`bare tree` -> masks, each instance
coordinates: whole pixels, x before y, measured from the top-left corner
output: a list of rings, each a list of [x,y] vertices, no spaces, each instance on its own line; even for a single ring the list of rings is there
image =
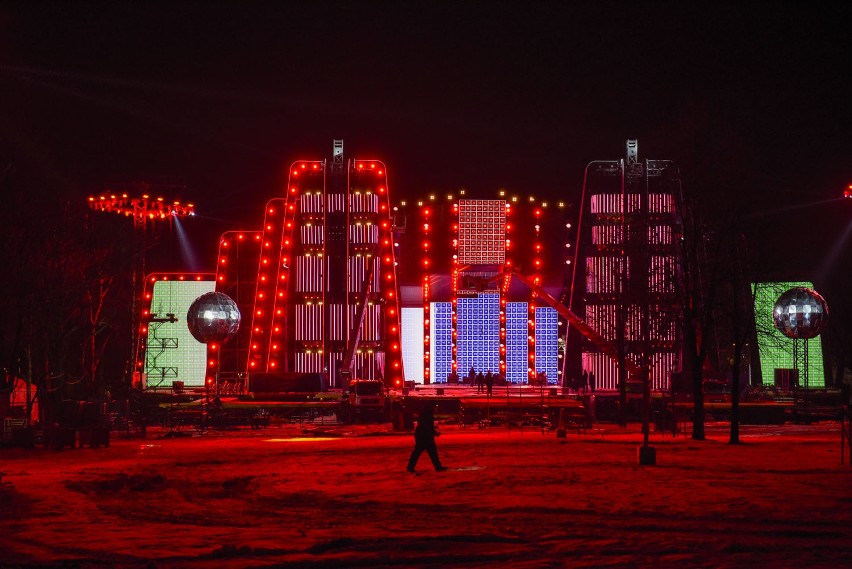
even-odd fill
[[[41,183],[36,175],[23,173],[2,178],[2,184],[8,207],[0,213],[0,220],[6,231],[4,247],[0,248],[0,264],[16,268],[0,285],[4,298],[14,299],[0,315],[0,364],[35,385],[43,399],[92,396],[102,389],[98,379],[102,373],[106,343],[111,336],[115,321],[127,318],[129,286],[115,286],[115,280],[127,281],[130,255],[120,246],[124,240],[120,225],[110,226],[92,218],[83,199],[61,188],[36,192],[32,185]]]

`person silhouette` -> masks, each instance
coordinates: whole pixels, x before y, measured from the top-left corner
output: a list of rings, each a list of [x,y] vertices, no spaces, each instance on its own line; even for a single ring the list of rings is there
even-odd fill
[[[487,396],[491,396],[493,392],[494,377],[490,368],[485,376],[485,382],[487,390]]]
[[[438,454],[435,439],[438,435],[434,421],[435,401],[429,401],[420,413],[414,433],[415,445],[408,462],[407,469],[409,473],[416,474],[415,468],[419,458],[423,451],[426,451],[429,456],[436,471],[440,472],[448,469],[441,464]]]
[[[481,371],[476,374],[477,393],[482,393],[485,379],[483,374]]]

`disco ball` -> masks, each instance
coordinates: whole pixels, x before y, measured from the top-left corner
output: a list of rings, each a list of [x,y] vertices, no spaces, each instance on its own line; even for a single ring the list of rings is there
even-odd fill
[[[794,287],[782,294],[775,303],[773,314],[774,324],[786,337],[797,339],[807,339],[816,337],[824,330],[828,319],[828,306],[823,297],[814,290],[803,287]]]
[[[236,303],[228,295],[218,292],[209,292],[198,297],[191,305],[187,313],[187,324],[190,332],[195,339],[205,344],[213,342],[225,342],[235,336],[239,328],[241,315]]]

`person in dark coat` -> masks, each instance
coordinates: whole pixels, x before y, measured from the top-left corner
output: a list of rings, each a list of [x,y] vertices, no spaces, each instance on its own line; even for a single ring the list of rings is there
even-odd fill
[[[476,376],[477,389],[477,393],[482,393],[485,380],[483,373],[480,370]]]
[[[493,393],[494,377],[490,369],[485,376],[485,382],[488,396],[491,396]]]
[[[448,469],[441,464],[438,454],[435,439],[438,434],[436,429],[434,420],[435,402],[429,401],[419,415],[416,428],[414,432],[415,446],[410,456],[407,468],[408,473],[415,473],[415,467],[422,452],[426,451],[429,456],[436,471],[440,472]]]

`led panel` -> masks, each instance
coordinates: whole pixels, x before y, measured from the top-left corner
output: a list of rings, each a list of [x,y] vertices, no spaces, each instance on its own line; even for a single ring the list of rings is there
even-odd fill
[[[807,374],[807,387],[812,388],[825,388],[825,373],[822,350],[821,336],[807,340],[799,340],[799,360],[796,366],[794,360],[794,349],[796,341],[783,335],[774,325],[772,316],[775,303],[781,294],[794,287],[814,288],[811,282],[771,282],[769,283],[753,283],[755,320],[763,385],[771,386],[775,384],[776,369],[783,370],[798,369],[799,385],[804,387]],[[804,367],[804,350],[807,349],[808,366]]]
[[[461,370],[468,370],[472,367],[477,371],[499,373],[499,322],[500,298],[499,294],[484,293],[474,297],[461,297],[457,299],[457,332],[456,345],[457,367]]]
[[[535,307],[535,364],[536,374],[546,373],[548,384],[556,384],[558,371],[558,316],[556,310],[551,307]]]
[[[458,245],[459,263],[472,265],[481,264],[503,264],[505,259],[506,219],[505,200],[459,200]]]
[[[197,341],[191,334],[187,326],[186,315],[190,306],[198,297],[215,289],[215,281],[175,280],[160,280],[153,284],[151,311],[152,318],[166,318],[168,314],[174,314],[177,319],[175,323],[165,322],[149,322],[145,357],[146,387],[170,389],[174,381],[182,381],[186,387],[203,387],[205,383],[206,361],[207,350],[206,345]]]
[[[407,380],[423,384],[424,376],[424,361],[423,357],[424,335],[423,321],[424,317],[424,307],[409,307],[401,309],[402,345],[403,363]]]
[[[432,302],[430,306],[430,335],[431,339],[430,346],[430,373],[432,380],[437,383],[445,383],[450,373],[452,373],[453,348],[452,333],[452,304],[448,302]]]
[[[528,347],[528,304],[524,302],[507,302],[506,307],[506,379],[512,383],[524,383],[528,381],[529,358]]]

